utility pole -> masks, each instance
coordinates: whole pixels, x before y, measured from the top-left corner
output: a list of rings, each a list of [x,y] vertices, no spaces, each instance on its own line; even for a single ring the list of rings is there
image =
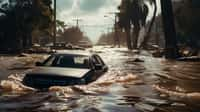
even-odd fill
[[[57,9],[56,4],[56,0],[54,0],[54,26],[53,39],[53,43],[55,47],[56,45],[56,31],[57,33],[56,29],[57,31],[56,24],[56,7]]]
[[[120,48],[120,41],[118,31],[118,23],[116,22],[118,22],[117,18],[118,16],[118,12],[111,12],[107,14],[114,14],[114,45],[115,47],[118,43],[118,47]],[[104,16],[107,17],[109,16]]]
[[[79,28],[79,22],[83,20],[78,18],[73,20],[76,21],[76,27]]]

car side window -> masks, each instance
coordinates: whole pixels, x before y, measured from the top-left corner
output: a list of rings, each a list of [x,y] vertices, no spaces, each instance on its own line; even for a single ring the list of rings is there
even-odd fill
[[[102,64],[100,65],[105,65],[105,64],[101,58],[99,57],[101,56],[96,55],[97,60]]]
[[[56,58],[56,56],[52,56],[48,59],[47,60],[44,64],[44,66],[52,66]]]
[[[99,58],[96,54],[94,57],[93,55],[93,60],[92,60],[95,66],[97,64],[104,65],[104,64],[100,58],[100,56]]]
[[[93,65],[95,65],[100,64],[97,59],[93,56],[92,57],[92,61]]]

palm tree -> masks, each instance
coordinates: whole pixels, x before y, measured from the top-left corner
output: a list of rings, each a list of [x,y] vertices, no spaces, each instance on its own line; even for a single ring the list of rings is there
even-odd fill
[[[138,1],[140,0],[133,0],[132,4],[131,2],[130,11],[131,9],[130,14],[130,16],[131,22],[133,26],[132,37],[132,41],[133,49],[136,49],[137,48],[139,33],[141,28],[140,26],[140,22],[142,18],[141,17],[142,13],[142,9],[141,2]]]
[[[118,23],[120,28],[124,29],[126,33],[126,35],[127,45],[128,49],[132,49],[131,36],[131,22],[129,13],[130,9],[129,11],[130,4],[130,0],[122,0],[120,6],[118,7],[120,11],[119,15],[118,13],[119,18],[119,22]]]
[[[152,30],[153,25],[155,21],[157,12],[157,5],[156,0],[151,0],[150,3],[154,5],[154,9],[153,16],[150,23],[148,30],[145,36],[143,41],[142,42],[140,46],[140,48],[145,48],[146,50],[147,44],[148,40],[149,42],[151,32]]]
[[[132,0],[134,1],[132,5],[131,4],[130,0],[122,0],[122,2],[119,8],[121,13],[121,16],[119,16],[120,25],[123,29],[124,27],[127,34],[127,44],[129,49],[134,47],[135,49],[136,45],[138,36],[138,32],[140,29],[140,22],[142,19],[143,18],[137,15],[141,15],[145,12],[138,10],[139,8],[133,7],[136,6],[140,6],[140,8],[141,10],[142,9],[141,4],[145,4],[144,0]],[[173,59],[178,57],[179,56],[177,42],[176,38],[176,34],[174,22],[174,17],[172,7],[172,0],[161,0],[161,6],[162,12],[163,22],[165,37],[166,46],[165,49],[166,55],[165,53],[166,58],[170,58]],[[142,42],[142,46],[146,46],[147,41],[149,40],[152,27],[156,17],[157,9],[156,0],[149,0],[147,1],[154,5],[154,12],[153,17],[151,22],[146,36],[145,37],[144,41]],[[131,26],[132,24],[135,26],[134,31],[136,36],[134,41],[133,42],[134,46],[132,46],[130,35]],[[143,16],[145,16],[144,14]],[[144,24],[143,25],[144,27]]]
[[[165,37],[165,57],[168,58],[173,59],[179,57],[179,52],[178,52],[179,50],[177,45],[176,34],[175,26],[174,22],[174,18],[172,6],[172,0],[161,0],[161,4],[162,14],[163,22]],[[154,21],[155,21],[157,10],[156,0],[149,0],[151,1],[149,2],[154,4],[154,12],[153,17],[151,22],[147,33],[144,39],[144,40],[141,45],[143,46],[141,47],[146,47],[147,45],[148,40],[150,39],[150,35]]]
[[[137,47],[138,40],[139,34],[141,27],[139,26],[145,26],[146,22],[146,20],[148,13],[148,8],[144,1],[146,0],[132,0],[134,1],[128,0],[122,0],[121,5],[119,7],[120,12],[119,21],[121,28],[124,28],[126,32],[127,36],[127,44],[129,49],[133,49],[132,48],[136,49]],[[131,34],[131,30],[132,32],[132,37]]]
[[[174,59],[178,57],[179,57],[179,53],[178,52],[179,50],[177,45],[176,34],[175,26],[174,22],[174,18],[172,6],[172,0],[161,0],[161,8],[162,12],[163,24],[164,28],[165,40],[165,57],[169,59]]]

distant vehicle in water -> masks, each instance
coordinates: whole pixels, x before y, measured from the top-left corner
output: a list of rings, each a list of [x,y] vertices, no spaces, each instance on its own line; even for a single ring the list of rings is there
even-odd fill
[[[51,49],[60,50],[85,50],[85,48],[83,47],[76,46],[70,43],[61,42],[57,42],[54,46],[53,43],[50,47]]]
[[[67,47],[65,42],[58,42],[56,43],[51,45],[50,48],[53,49],[59,50],[72,49],[72,45],[68,47],[68,45]]]
[[[86,41],[79,41],[78,44],[79,47],[88,48],[92,48],[93,46],[90,42]]]
[[[44,62],[40,63],[41,62],[36,62],[36,68],[30,72],[26,74],[23,80],[23,84],[27,86],[39,89],[43,89],[48,88],[52,86],[61,86],[80,85],[87,84],[96,80],[102,75],[109,70],[107,66],[100,57],[99,55],[95,54],[88,54],[60,53],[56,53],[49,56]]]
[[[37,43],[33,44],[31,48],[27,49],[24,50],[25,53],[46,53],[44,54],[49,53],[47,54],[52,53],[56,52],[48,47],[44,47],[39,44],[35,44]]]

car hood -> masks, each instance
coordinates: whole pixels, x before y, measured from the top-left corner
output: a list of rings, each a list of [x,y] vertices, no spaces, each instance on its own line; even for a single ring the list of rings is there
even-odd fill
[[[57,76],[61,76],[66,77],[64,76],[68,77],[81,78],[87,74],[87,73],[91,71],[90,69],[86,69],[72,68],[68,68],[52,67],[39,67],[34,69],[30,72],[26,74],[29,75],[42,75],[40,76],[44,75]]]

